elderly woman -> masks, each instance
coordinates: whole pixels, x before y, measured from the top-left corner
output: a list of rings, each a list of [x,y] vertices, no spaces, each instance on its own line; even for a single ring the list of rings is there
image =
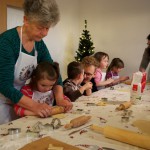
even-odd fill
[[[13,110],[13,104],[17,104],[25,108],[33,111],[38,116],[43,117],[47,117],[51,115],[51,107],[46,104],[41,104],[34,101],[24,95],[20,91],[20,89],[30,77],[33,70],[39,62],[46,61],[53,63],[53,61],[45,44],[42,39],[47,35],[50,28],[56,25],[59,20],[59,12],[58,7],[55,0],[24,0],[24,22],[23,26],[19,26],[15,28],[9,30],[5,32],[0,35],[0,124],[2,124],[10,121],[16,119],[16,116]],[[65,106],[66,111],[71,109],[72,105],[70,102],[63,99],[63,92],[61,76],[60,76],[57,84],[54,88],[54,93],[57,105]]]

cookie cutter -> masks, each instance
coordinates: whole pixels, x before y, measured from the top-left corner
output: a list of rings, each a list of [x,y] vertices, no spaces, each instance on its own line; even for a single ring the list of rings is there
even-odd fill
[[[42,122],[38,122],[31,128],[34,129],[30,132],[38,133],[42,131],[43,130],[45,130],[49,131],[53,129],[57,129],[61,127],[61,122],[59,118],[53,118],[51,122],[52,123],[47,123],[43,125]]]
[[[82,114],[84,111],[84,109],[75,109],[77,110],[73,110],[72,113],[75,114]]]
[[[51,124],[50,125],[54,128],[52,129],[57,129],[61,127],[61,122],[59,118],[53,118]]]
[[[39,133],[44,127],[42,123],[38,121],[32,128],[33,130],[30,132]]]
[[[114,90],[114,87],[112,86],[111,85],[110,90]]]
[[[121,116],[121,121],[124,122],[128,122],[129,121],[129,117],[125,116],[123,116],[122,118]]]
[[[20,134],[19,133],[21,132],[21,128],[9,128],[8,131],[8,133],[10,140],[14,140],[20,137]]]
[[[108,98],[104,97],[100,99],[104,102],[108,101]]]
[[[133,112],[132,110],[124,110],[122,116],[131,116]]]
[[[127,116],[127,112],[125,110],[122,114],[122,116]]]
[[[96,104],[94,103],[87,103],[87,106],[96,106]]]
[[[133,112],[132,110],[128,110],[127,114],[128,112],[128,116],[131,116]]]
[[[8,134],[11,135],[17,134],[21,132],[21,128],[9,128],[8,130]]]
[[[77,109],[76,111],[82,112],[84,110],[82,109]]]

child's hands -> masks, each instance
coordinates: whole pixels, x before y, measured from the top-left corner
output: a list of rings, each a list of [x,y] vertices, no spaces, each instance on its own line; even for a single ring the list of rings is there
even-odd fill
[[[81,86],[79,90],[81,94],[85,93],[83,92],[89,90],[91,91],[93,84],[90,82],[85,83],[83,86]],[[89,94],[88,93],[88,95],[89,95]]]
[[[87,82],[87,83],[83,85],[85,89],[85,90],[90,89],[92,89],[93,84],[91,82]]]
[[[106,80],[107,84],[109,84],[115,81],[113,80],[115,79],[110,78]]]
[[[124,77],[120,77],[120,82],[124,81],[129,79],[129,76],[122,76]]]
[[[42,118],[51,116],[52,109],[53,108],[45,103],[41,103],[43,104],[39,103],[35,103],[35,104],[32,111],[38,116],[42,117]]]

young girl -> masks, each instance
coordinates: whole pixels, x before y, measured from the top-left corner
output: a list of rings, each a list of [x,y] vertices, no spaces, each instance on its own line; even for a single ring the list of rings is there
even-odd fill
[[[45,61],[38,64],[36,68],[33,72],[31,76],[31,80],[29,84],[22,87],[21,92],[25,95],[35,100],[40,103],[46,103],[51,106],[52,106],[54,102],[54,98],[52,89],[54,85],[55,85],[57,81],[59,76],[59,72],[58,65],[57,63],[52,64],[48,62]],[[23,108],[18,105],[15,105],[14,108],[15,111],[18,116],[35,115],[32,111],[28,110]]]
[[[82,64],[78,62],[72,61],[74,62],[69,63],[67,69],[68,78],[63,82],[64,86],[63,88],[64,90],[64,94],[68,97],[69,97],[71,101],[75,101],[78,98],[83,95],[84,91],[86,94],[87,95],[91,95],[92,91],[91,88],[92,90],[92,83],[90,82],[85,83],[83,86],[80,85],[83,80],[85,75],[84,74],[84,70]]]
[[[124,64],[122,60],[119,58],[114,58],[110,64],[106,72],[106,79],[110,79],[110,78],[115,80],[110,84],[112,85],[119,84],[117,83],[130,79],[128,78],[130,77],[126,76],[119,77],[119,72],[124,68]]]
[[[102,89],[103,88],[107,85],[108,85],[114,81],[115,80],[110,78],[106,80],[101,80],[103,79],[102,74],[102,69],[106,69],[108,65],[109,58],[108,54],[107,54],[103,52],[98,52],[94,54],[95,59],[96,59],[99,64],[98,68],[96,70],[94,80],[96,84],[98,90]]]

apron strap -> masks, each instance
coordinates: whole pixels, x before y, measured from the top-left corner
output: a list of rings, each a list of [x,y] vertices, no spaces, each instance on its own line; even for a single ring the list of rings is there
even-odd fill
[[[22,49],[22,28],[24,27],[21,27],[20,38],[20,53]]]
[[[20,41],[20,53],[22,50],[22,32],[23,26],[21,26]],[[35,56],[37,56],[37,51],[35,47],[35,41],[34,44]]]

